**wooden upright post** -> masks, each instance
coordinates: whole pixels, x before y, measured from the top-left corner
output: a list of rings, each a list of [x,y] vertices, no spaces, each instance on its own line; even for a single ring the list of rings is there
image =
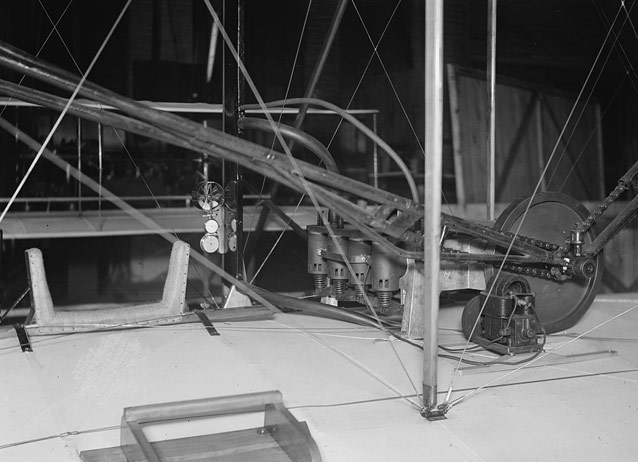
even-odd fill
[[[228,188],[235,204],[234,210],[228,212],[233,214],[236,221],[236,250],[228,252],[223,255],[223,269],[237,279],[243,280],[244,276],[243,267],[243,206],[242,167],[233,162],[224,161],[222,182],[224,187]],[[237,136],[240,135],[238,124],[240,107],[243,103],[244,80],[237,62],[224,46],[223,57],[223,78],[224,108],[222,120],[224,132]],[[223,17],[224,25],[232,42],[239,54],[240,59],[244,59],[243,40],[243,0],[223,0]]]

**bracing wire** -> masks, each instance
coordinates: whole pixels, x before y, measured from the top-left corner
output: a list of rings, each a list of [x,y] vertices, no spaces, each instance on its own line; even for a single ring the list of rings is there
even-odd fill
[[[375,52],[380,45],[396,13],[401,3],[401,0],[399,0],[396,4],[389,18],[386,22],[386,24],[376,44],[373,45],[373,51],[370,56],[355,88],[345,108],[347,110],[349,110],[364,80],[368,70],[375,56],[379,56]],[[337,125],[328,144],[328,148],[331,146],[343,121],[342,118]]]
[[[159,210],[163,209],[162,208],[154,193],[151,189],[143,173],[142,173],[119,133],[115,128],[112,128],[114,133],[125,152],[134,166],[145,187],[148,191]],[[81,70],[64,39],[57,28],[57,23],[54,23],[41,0],[38,0],[47,17],[52,25],[54,31],[59,38],[78,72],[82,74]],[[100,171],[100,177],[98,194],[101,198],[102,187],[101,174],[101,168]],[[177,239],[178,236],[175,230],[172,231]],[[100,106],[100,110],[104,112],[104,108]],[[102,161],[102,157],[100,154],[100,166]],[[99,135],[101,139],[101,132]]]
[[[268,253],[261,263],[259,267],[255,272],[250,281],[250,284],[253,284],[261,272],[276,249],[283,237],[286,230],[285,225],[282,230],[278,236],[275,242],[271,247]],[[299,208],[304,199],[305,195],[303,195],[298,201],[295,208],[295,212]]]
[[[60,15],[60,16],[54,24],[53,22],[53,28],[49,32],[47,36],[38,50],[34,56],[38,57],[48,42],[49,38],[53,35],[54,31],[56,31],[57,26],[63,18],[70,7],[73,1],[74,0],[69,0],[65,8]],[[12,101],[14,97],[11,97],[5,104],[0,111],[0,117],[3,115],[8,106],[8,103]],[[27,75],[23,75],[19,81],[17,85],[21,85]]]
[[[587,139],[584,144],[579,154],[572,164],[572,165],[569,171],[566,175],[561,185],[557,190],[558,192],[562,192],[568,181],[574,171],[576,166],[585,153],[587,148],[594,136],[598,134],[602,127],[598,126],[592,131]],[[608,103],[602,113],[601,118],[602,120],[608,112],[616,98],[620,92],[626,79],[629,74],[626,72],[621,80],[614,93],[610,98]]]
[[[386,77],[394,94],[395,98],[398,103],[405,118],[422,154],[425,155],[425,152],[412,123],[408,115],[404,105],[399,96],[395,86],[387,70],[383,61],[378,53],[378,46],[375,45],[373,40],[357,6],[355,0],[352,0],[352,4],[357,14],[364,29],[368,39],[373,47],[373,52],[378,58],[379,62],[382,67]]]
[[[638,75],[622,43],[619,42],[620,56],[621,54],[621,60],[625,68],[628,72],[633,77],[630,81],[634,89],[638,94],[638,88],[637,84],[638,80]],[[608,19],[603,9],[601,9],[596,0],[592,0],[593,3],[605,28],[609,28],[610,24]],[[616,38],[616,32],[612,32]]]
[[[409,169],[403,160],[391,146],[355,117],[343,109],[329,102],[315,98],[291,98],[293,99],[275,101],[264,104],[265,108],[282,106],[284,104],[308,104],[323,107],[336,113],[347,120],[368,137],[373,140],[388,154],[401,170],[410,188],[412,199],[415,203],[420,202],[420,196],[414,179]],[[253,109],[256,105],[245,105],[244,109]]]
[[[249,87],[258,101],[259,106],[263,109],[268,120],[271,124],[273,131],[284,149],[285,153],[303,186],[314,205],[316,210],[320,213],[321,209],[312,190],[308,185],[303,173],[300,171],[296,161],[292,155],[288,146],[277,128],[277,126],[269,112],[265,103],[262,98],[238,53],[209,0],[204,1],[212,17],[217,24],[224,39],[227,45],[234,57]],[[334,233],[329,223],[324,222],[332,237],[334,240]],[[345,256],[345,252],[337,242],[340,255]]]
[[[108,431],[119,430],[121,429],[121,424],[116,426],[111,426],[105,427],[95,428],[84,430],[66,431],[61,433],[34,438],[28,440],[24,440],[17,442],[0,445],[0,450],[6,449],[19,446],[48,440],[52,439],[63,438],[71,436]]]
[[[472,390],[447,404],[448,409],[462,402],[471,396],[492,385],[499,382],[546,357],[551,352],[546,352],[540,355],[517,368],[492,380],[487,383]],[[578,340],[586,336],[590,333],[607,324],[621,317],[638,308],[638,305],[634,305],[626,310],[598,324],[579,335],[572,338],[565,343],[552,350],[553,353]]]
[[[218,25],[221,34],[229,49],[233,55],[247,83],[265,114],[271,125],[275,134],[283,148],[293,168],[296,172],[299,180],[312,202],[316,210],[320,212],[321,209],[314,193],[308,184],[283,137],[279,131],[262,98],[238,53],[210,2],[210,0],[204,0],[206,6],[214,20]],[[355,272],[335,234],[330,224],[321,213],[320,216],[329,235],[335,244],[337,252],[342,256],[350,274],[354,274]],[[383,325],[376,311],[364,291],[363,296],[367,306],[368,306],[380,328],[384,330]],[[393,350],[401,362],[400,358],[393,346]],[[415,389],[411,377],[407,376]]]
[[[633,5],[631,7],[628,11],[624,0],[623,2],[622,0],[621,5],[622,9],[624,10],[628,21],[629,21],[631,28],[634,33],[634,35],[638,41],[638,32],[635,27],[632,20],[631,21],[630,13],[633,8],[635,4],[635,2],[631,4]]]
[[[44,153],[45,148],[41,148],[41,149]],[[352,268],[349,269],[352,271]],[[76,90],[77,92],[77,87]],[[78,86],[78,88],[79,88],[79,87]],[[152,227],[152,226],[151,225],[151,227]],[[165,237],[166,237],[166,236],[165,235]],[[169,238],[169,240],[170,240],[170,239]],[[343,252],[342,251],[342,253],[343,253]],[[256,298],[257,298],[257,297],[256,296]],[[375,314],[376,314],[376,313],[375,312]],[[378,318],[377,317],[377,319],[378,319]],[[404,367],[404,369],[405,369],[405,368]]]
[[[81,79],[49,133],[45,139],[29,167],[0,216],[0,224],[3,221],[7,213],[13,204],[16,198],[26,183],[26,182],[42,155],[47,146],[68,110],[75,99],[81,88],[100,56],[120,22],[132,1],[128,0],[119,15],[103,41],[97,52]]]
[[[590,80],[596,66],[611,35],[611,31],[619,17],[622,8],[622,4],[617,12],[611,27],[606,36],[600,48],[577,97],[571,109],[563,128],[556,141],[554,147],[535,187],[512,239],[504,256],[503,260],[494,277],[493,282],[488,292],[488,295],[482,305],[461,355],[452,375],[444,404],[449,409],[451,405],[450,400],[453,389],[454,380],[458,373],[461,363],[460,359],[464,357],[472,337],[478,325],[478,323],[487,303],[487,299],[494,289],[498,277],[501,273],[512,248],[514,241],[518,235],[536,195],[561,142],[566,130]],[[516,370],[520,370],[531,363],[529,362]],[[534,360],[539,360],[539,356]]]
[[[610,50],[607,54],[601,66],[597,76],[582,106],[578,116],[568,137],[563,143],[564,145],[563,149],[558,159],[555,164],[556,166],[550,177],[547,181],[547,185],[551,183],[565,154],[567,153],[569,144],[575,134],[580,122],[586,111],[595,89],[604,71],[611,56],[611,52],[615,48],[620,36],[614,33],[614,41],[610,46]],[[620,29],[622,31],[628,19],[624,19],[623,23],[621,24]],[[572,170],[576,167],[577,161],[572,162]]]
[[[71,165],[52,152],[45,148],[16,127],[8,122],[4,119],[0,117],[0,127],[19,138],[24,143],[35,150],[40,150],[46,158],[60,168],[69,172],[71,176],[79,180],[86,186],[95,191],[99,190],[99,186],[95,181],[90,178],[81,176],[80,172]],[[154,231],[169,242],[173,243],[178,239],[150,218],[139,211],[105,188],[102,188],[103,196],[119,208],[134,218],[149,229]],[[195,251],[190,254],[192,258],[211,270],[234,285],[244,290],[246,294],[268,307],[274,312],[278,311],[276,307],[267,300],[253,290],[251,286],[229,274],[206,257]]]
[[[42,0],[37,0],[52,26],[52,32],[55,32],[59,38],[63,46],[79,73],[82,74],[82,72],[78,64],[68,46],[66,42],[60,33],[57,27],[59,21],[54,23],[45,6],[42,2]]]
[[[158,209],[162,208],[160,204],[155,195],[151,189],[146,179],[138,165],[118,132],[118,130],[112,127],[114,133],[128,157],[131,162],[139,175],[145,187],[149,192]],[[177,236],[174,230],[173,233]]]
[[[158,209],[162,209],[160,205],[144,176],[129,151],[117,130],[114,127],[113,130],[120,144],[133,164],[137,172],[139,172],[142,181],[152,197]],[[51,23],[54,31],[59,38],[78,72],[82,74],[81,70],[64,39],[57,28],[57,25],[53,21],[41,0],[38,0],[47,17]],[[100,107],[101,111],[105,109]]]
[[[297,65],[298,60],[301,50],[301,46],[306,29],[310,13],[313,0],[309,0],[298,42],[285,93],[285,100],[288,97]],[[260,190],[259,195],[262,195],[266,184],[266,179],[264,176]],[[280,124],[284,114],[283,108],[278,117],[277,125]],[[250,235],[250,231],[244,240],[244,249],[245,251]],[[274,137],[270,148],[272,152],[274,149],[276,139]],[[270,256],[267,256],[262,265],[263,266]],[[275,247],[283,235],[283,234],[277,240]],[[303,194],[302,198],[299,202],[298,207],[303,199]],[[255,211],[251,220],[254,220]],[[252,279],[254,280],[258,272]]]
[[[544,171],[543,175],[545,173]],[[531,204],[531,199],[530,202]],[[571,117],[571,114],[570,115]],[[536,192],[536,191],[535,190],[535,192]],[[520,227],[519,228],[520,230]]]
[[[363,371],[369,375],[397,395],[398,397],[403,399],[416,409],[420,409],[420,405],[416,402],[412,400],[410,395],[405,395],[393,385],[371,369],[345,352],[334,346],[324,341],[315,334],[308,332],[301,328],[290,326],[280,322],[272,321],[280,325],[296,331],[338,354]],[[414,387],[409,374],[402,361],[400,361],[400,364],[403,368],[413,387]]]
[[[423,155],[425,155],[424,149],[404,106],[399,96],[395,86],[389,74],[380,54],[378,53],[378,49],[398,9],[401,4],[401,0],[398,0],[390,16],[387,21],[383,30],[376,43],[374,43],[368,29],[362,16],[354,1],[353,5],[369,40],[372,46],[372,50],[365,67],[353,92],[345,108],[346,110],[350,109],[355,97],[365,78],[368,70],[372,62],[375,57],[379,60],[385,75],[393,91],[395,98],[400,106],[404,117],[406,120],[417,144]],[[343,117],[337,125],[327,146],[331,146],[343,121]],[[443,190],[441,191],[444,201],[448,207],[450,214],[455,215],[446,196]]]

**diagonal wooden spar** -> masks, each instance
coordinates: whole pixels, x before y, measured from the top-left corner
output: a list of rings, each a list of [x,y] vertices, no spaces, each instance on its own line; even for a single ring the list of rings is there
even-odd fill
[[[83,96],[101,104],[112,106],[127,114],[127,118],[115,113],[105,116],[106,111],[90,110],[74,105],[75,115],[118,127],[223,159],[232,161],[282,183],[296,190],[304,192],[302,183],[284,155],[259,145],[231,136],[176,115],[155,110],[142,103],[129,99],[89,82],[85,82],[78,92]],[[422,237],[410,228],[423,217],[423,207],[408,199],[334,173],[328,173],[323,169],[303,161],[297,161],[301,173],[317,193],[320,202],[350,219],[354,225],[366,227],[362,231],[377,241],[381,236],[377,233],[384,233],[414,245],[421,245]],[[69,91],[75,90],[78,80],[76,76],[64,70],[40,60],[10,45],[0,42],[0,65]],[[57,110],[64,99],[33,90],[19,91],[4,81],[3,93],[33,102],[38,97],[39,103]],[[331,192],[328,188],[341,191],[353,196],[375,202],[381,206],[372,211],[358,206]],[[385,247],[406,255],[410,254],[385,241]]]
[[[196,140],[189,140],[153,126],[144,122],[113,112],[105,111],[85,105],[79,102],[73,102],[69,108],[69,114],[92,121],[105,124],[128,131],[132,133],[150,137],[188,149],[195,149],[200,152],[215,155],[215,152],[210,153],[210,145]],[[352,211],[355,205],[337,194],[312,183],[307,184],[322,201],[330,205],[334,211],[345,216],[349,216],[352,223],[359,224],[366,236],[377,241],[383,240],[382,236],[368,228]],[[0,80],[0,92],[25,101],[53,109],[61,110],[66,104],[65,99],[32,89],[26,89],[10,82]],[[297,177],[287,177],[277,170],[269,170],[269,164],[265,164],[257,158],[253,163],[251,168],[259,173],[266,175],[294,189],[301,190],[302,186],[295,182]],[[409,256],[410,252],[400,249],[399,253]]]
[[[389,251],[410,258],[422,260],[422,237],[412,226],[424,216],[423,206],[408,199],[340,175],[300,160],[296,161],[306,181],[302,181],[284,154],[272,151],[265,147],[239,139],[176,115],[153,109],[145,104],[131,100],[86,81],[79,93],[92,98],[91,105],[74,100],[68,108],[71,115],[155,139],[210,156],[235,162],[300,192],[305,192],[308,186],[323,205],[330,207],[337,214],[347,218],[350,223],[360,229],[365,237],[380,244]],[[15,48],[0,42],[0,64],[23,72],[67,90],[75,89],[77,77],[63,70],[42,62]],[[0,79],[0,92],[20,100],[60,111],[68,105],[66,99]],[[467,234],[501,243],[502,237],[487,229],[475,230],[473,223],[441,213],[446,224]],[[512,248],[526,256],[510,256],[509,259],[529,263],[533,261],[556,264],[555,258],[545,252],[541,256],[530,251],[529,247],[517,242]],[[448,254],[443,252],[442,258],[461,261],[501,262],[501,256]],[[378,203],[373,209],[358,206],[337,191]],[[403,249],[389,242],[381,233],[397,238],[411,245],[412,250]],[[102,110],[100,104],[116,108],[121,111]]]
[[[264,157],[264,154],[273,153],[270,149],[226,134],[217,130],[205,127],[197,123],[171,113],[155,110],[144,104],[119,95],[109,90],[87,81],[80,90],[79,94],[96,102],[112,106],[130,115],[157,127],[176,133],[187,134],[191,140],[194,137],[203,141],[214,143],[214,147],[221,149],[218,153],[220,157],[228,154],[224,149],[246,156]],[[71,73],[34,57],[25,52],[0,41],[0,64],[62,89],[70,91],[74,90],[79,82],[79,78]],[[408,199],[373,187],[346,177],[333,178],[335,175],[325,175],[325,170],[310,164],[302,163],[302,173],[310,179],[351,194],[370,197],[374,201],[381,203],[393,203],[395,207],[405,213],[419,214],[421,208]],[[289,167],[285,171],[292,171]]]
[[[103,196],[124,211],[138,220],[149,228],[155,231],[171,243],[174,243],[178,238],[163,228],[162,228],[150,218],[128,204],[116,195],[105,188],[101,187],[93,180],[84,175],[73,166],[46,148],[43,151],[43,156],[49,161],[59,168],[65,171],[89,188],[95,191],[100,191]],[[272,310],[277,312],[277,308],[260,294],[254,291],[253,287],[245,282],[235,278],[216,265],[206,257],[197,252],[192,252],[191,257],[223,278],[228,280],[249,295]],[[30,148],[36,151],[40,149],[42,145],[1,117],[0,116],[0,128],[6,131],[14,136]]]

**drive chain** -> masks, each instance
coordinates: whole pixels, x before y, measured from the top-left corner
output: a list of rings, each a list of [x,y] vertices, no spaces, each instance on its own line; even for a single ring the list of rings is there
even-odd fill
[[[562,280],[566,277],[559,272],[561,271],[553,271],[550,269],[537,268],[515,264],[503,264],[503,270],[509,272],[526,276],[551,280]],[[445,247],[440,250],[450,254],[469,254],[471,253],[455,249],[445,248]],[[492,263],[496,268],[500,267],[500,263]]]
[[[479,224],[473,223],[472,227],[476,228],[479,232],[483,230],[487,230],[499,233],[501,235],[508,238],[508,239],[526,243],[540,248],[544,250],[551,251],[557,251],[560,247],[559,245],[548,242],[542,240],[521,235],[517,235],[511,232],[507,231],[500,230],[492,228]]]
[[[575,225],[576,229],[585,232],[589,230],[600,216],[616,201],[621,194],[627,190],[629,186],[623,182],[620,182],[616,187],[592,213],[582,222]],[[563,244],[557,251],[557,256],[561,257],[568,253],[571,243],[571,236],[568,234]]]

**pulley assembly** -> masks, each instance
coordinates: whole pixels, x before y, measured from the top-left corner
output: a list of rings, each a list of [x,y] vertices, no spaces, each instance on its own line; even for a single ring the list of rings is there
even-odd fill
[[[234,202],[232,197],[230,197],[231,185],[225,189],[218,183],[211,181],[206,181],[198,184],[196,188],[191,195],[193,201],[205,214],[204,231],[206,232],[200,241],[200,246],[203,251],[208,254],[217,253],[223,254],[236,251],[237,244],[235,207],[233,206]]]

